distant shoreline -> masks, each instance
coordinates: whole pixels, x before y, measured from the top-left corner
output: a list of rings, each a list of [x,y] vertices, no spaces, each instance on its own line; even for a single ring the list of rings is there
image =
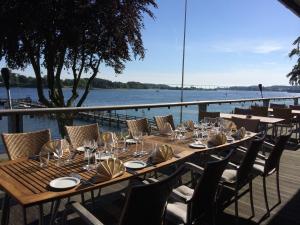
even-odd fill
[[[91,84],[91,90],[96,89],[94,90],[101,89],[143,89],[166,90],[181,90],[181,87],[176,86],[176,87],[164,84],[141,83],[141,82],[130,81],[125,83],[121,82],[115,82],[105,79],[95,78]],[[11,87],[24,88],[36,88],[36,78],[13,73],[10,78]],[[216,87],[210,86],[213,88],[206,88],[205,84],[203,87],[194,85],[196,86],[186,87],[185,86],[184,90],[200,90],[211,91],[224,90],[229,91],[227,90],[250,91],[259,91],[258,87],[257,85],[245,86]],[[263,91],[293,92],[300,93],[300,87],[296,86],[278,85],[271,86],[263,87]],[[73,83],[73,79],[66,79],[61,81],[64,88],[71,88]],[[84,89],[87,82],[88,78],[81,79],[79,84],[78,89]],[[46,78],[43,78],[43,84],[46,90],[47,86]],[[2,78],[0,75],[0,87],[4,86],[2,82]]]

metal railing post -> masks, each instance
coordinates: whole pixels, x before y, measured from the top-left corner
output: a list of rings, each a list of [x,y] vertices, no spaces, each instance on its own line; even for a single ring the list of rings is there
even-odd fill
[[[206,112],[207,110],[207,104],[198,104],[198,122],[200,122],[201,118],[201,114],[200,116],[201,112]]]
[[[263,99],[263,106],[265,107],[269,107],[269,105],[270,99]]]
[[[298,101],[299,101],[298,97],[296,98],[294,98],[294,105],[298,105]]]
[[[19,114],[15,114],[8,116],[8,132],[11,133],[19,133],[23,132],[23,116]]]

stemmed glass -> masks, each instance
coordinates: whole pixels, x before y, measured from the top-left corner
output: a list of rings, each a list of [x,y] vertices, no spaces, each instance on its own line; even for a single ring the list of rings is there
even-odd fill
[[[122,150],[123,152],[127,151],[127,146],[126,141],[129,135],[129,133],[127,129],[123,130],[121,130],[120,135],[120,136],[123,141],[123,146]]]
[[[61,165],[62,167],[63,163],[61,159],[63,155],[64,152],[63,147],[63,140],[58,139],[56,140],[55,140],[57,144],[55,148],[55,154],[57,158],[56,166],[60,167]]]
[[[90,169],[91,171],[91,164],[90,160],[91,162],[92,153],[93,149],[92,142],[88,140],[84,140],[83,144],[84,148],[84,158],[87,159],[87,164],[83,167],[84,169],[89,171]]]
[[[135,156],[135,157],[140,155],[140,153],[138,151],[138,144],[140,139],[142,135],[142,132],[138,131],[132,131],[131,133],[133,138],[136,142],[136,149],[134,153],[133,152],[133,156]]]

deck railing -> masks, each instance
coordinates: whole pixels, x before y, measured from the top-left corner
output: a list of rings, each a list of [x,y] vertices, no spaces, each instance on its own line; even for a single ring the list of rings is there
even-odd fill
[[[291,97],[283,97],[261,98],[240,99],[224,100],[218,100],[196,101],[183,102],[161,103],[144,104],[124,105],[102,106],[74,107],[50,108],[33,108],[11,109],[6,109],[0,110],[0,117],[8,116],[9,120],[9,124],[8,128],[9,132],[22,132],[23,125],[23,121],[22,117],[25,115],[51,115],[59,113],[69,113],[92,112],[107,112],[109,113],[113,111],[124,110],[134,110],[145,109],[149,110],[155,108],[164,108],[179,107],[198,106],[198,120],[200,117],[200,112],[207,111],[207,107],[210,105],[235,104],[252,103],[262,102],[263,106],[269,106],[270,101],[277,101],[292,100],[295,105],[298,105],[298,103],[300,96],[295,96]]]

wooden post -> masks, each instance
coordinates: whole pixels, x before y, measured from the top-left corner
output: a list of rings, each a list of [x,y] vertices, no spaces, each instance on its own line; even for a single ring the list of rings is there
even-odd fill
[[[298,105],[298,101],[299,99],[298,98],[294,98],[294,105]]]
[[[199,104],[198,107],[198,121],[199,123],[201,119],[200,112],[206,112],[207,110],[207,104]]]
[[[18,114],[13,114],[15,115],[8,116],[8,132],[11,133],[19,133],[23,132],[23,119],[22,115]]]
[[[264,99],[263,102],[263,106],[265,107],[269,107],[269,105],[270,99]]]

